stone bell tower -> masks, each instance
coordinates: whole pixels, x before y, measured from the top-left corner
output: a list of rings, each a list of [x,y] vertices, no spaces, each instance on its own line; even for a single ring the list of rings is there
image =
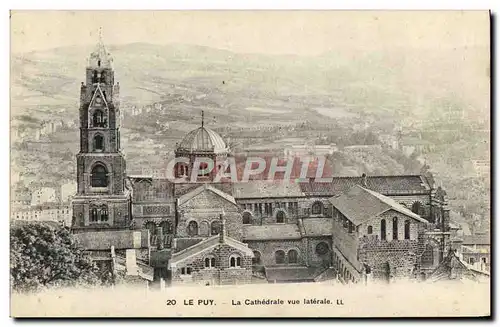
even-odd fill
[[[73,217],[72,228],[75,232],[90,231],[105,229],[125,229],[130,225],[129,197],[125,189],[126,167],[125,159],[120,147],[119,83],[115,83],[112,59],[103,42],[101,32],[95,50],[90,55],[86,69],[86,78],[80,88],[80,106],[79,110],[80,124],[80,150],[77,156],[77,193],[73,201]]]

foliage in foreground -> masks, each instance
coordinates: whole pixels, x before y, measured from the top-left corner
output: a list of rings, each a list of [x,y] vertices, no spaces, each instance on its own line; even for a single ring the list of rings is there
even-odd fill
[[[96,266],[88,256],[84,254],[82,250],[77,247],[72,236],[67,228],[55,227],[46,223],[31,223],[20,225],[12,225],[10,231],[10,268],[11,286],[14,291],[37,291],[44,288],[65,287],[78,285],[83,286],[99,285],[104,282]]]

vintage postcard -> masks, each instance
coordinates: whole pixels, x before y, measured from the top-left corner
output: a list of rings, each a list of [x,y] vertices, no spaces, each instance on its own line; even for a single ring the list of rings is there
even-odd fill
[[[10,129],[11,133],[10,260],[11,317],[490,317],[490,13],[486,11],[11,11]]]

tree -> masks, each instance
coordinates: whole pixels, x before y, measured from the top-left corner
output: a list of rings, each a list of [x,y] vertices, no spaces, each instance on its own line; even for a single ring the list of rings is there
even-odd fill
[[[15,225],[11,226],[10,235],[10,271],[12,288],[17,291],[35,291],[47,287],[60,287],[80,285],[93,285],[102,283],[97,268],[90,258],[77,247],[72,236],[67,228],[53,226],[48,223],[27,223],[29,224]]]

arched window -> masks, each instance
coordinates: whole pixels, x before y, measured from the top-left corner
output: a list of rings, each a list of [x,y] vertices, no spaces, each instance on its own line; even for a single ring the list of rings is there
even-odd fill
[[[96,164],[93,168],[91,172],[91,186],[94,187],[107,187],[108,185],[107,174],[107,170],[104,165],[100,164]]]
[[[203,221],[200,223],[199,234],[199,235],[204,236],[209,236],[210,234],[210,230],[209,223],[207,221]]]
[[[91,209],[90,220],[92,222],[97,222],[99,219],[98,214],[98,210],[97,208],[93,208]]]
[[[92,79],[92,83],[97,83],[98,79],[97,78],[97,71],[94,71],[93,74]],[[100,66],[100,61],[98,61],[98,66]]]
[[[242,263],[241,256],[237,255],[238,254],[234,254],[230,256],[230,267],[237,267],[241,268],[242,267]]]
[[[284,264],[285,262],[285,252],[281,250],[279,250],[275,252],[275,260],[276,264]]]
[[[316,253],[316,254],[321,256],[325,255],[329,252],[329,248],[328,244],[324,242],[321,242],[317,244],[315,249]]]
[[[209,176],[208,165],[206,162],[201,162],[199,166],[198,176]]]
[[[386,240],[386,223],[385,219],[382,219],[381,222],[381,226],[380,224],[381,228],[380,233],[381,240]]]
[[[100,213],[100,221],[103,222],[108,221],[108,213],[107,206],[103,205],[101,208]]]
[[[243,215],[243,224],[251,224],[251,214],[248,212],[244,212]]]
[[[220,233],[221,232],[221,228],[220,221],[218,220],[213,220],[211,224],[211,235],[216,235]]]
[[[293,249],[288,251],[288,263],[293,264],[299,263],[298,262],[298,252],[295,250]]]
[[[404,227],[404,238],[407,240],[411,239],[410,238],[410,220],[405,220]]]
[[[261,263],[261,253],[258,251],[254,251],[253,250],[254,258],[252,258],[252,264],[256,265],[260,265]]]
[[[162,232],[165,234],[170,234],[172,233],[172,229],[171,225],[169,221],[162,221],[159,226],[160,227],[162,228]]]
[[[312,214],[315,215],[319,215],[323,213],[323,203],[319,201],[318,201],[314,203],[313,202],[312,209]]]
[[[367,234],[372,234],[373,232],[373,228],[370,224],[367,228]]]
[[[93,142],[94,150],[100,151],[104,151],[104,138],[103,136],[98,134],[99,135],[95,135]]]
[[[106,127],[106,123],[103,111],[99,110],[95,110],[93,114],[93,127]]]
[[[198,225],[196,221],[190,221],[187,228],[187,232],[189,236],[197,236],[198,234]]]
[[[393,227],[392,225],[393,229],[392,234],[393,240],[398,240],[398,219],[397,217],[393,217]]]
[[[209,269],[210,268],[215,268],[215,257],[213,256],[207,256],[204,261],[204,264],[205,268]]]
[[[276,217],[277,224],[278,223],[284,223],[285,221],[285,213],[282,211],[278,211]]]

